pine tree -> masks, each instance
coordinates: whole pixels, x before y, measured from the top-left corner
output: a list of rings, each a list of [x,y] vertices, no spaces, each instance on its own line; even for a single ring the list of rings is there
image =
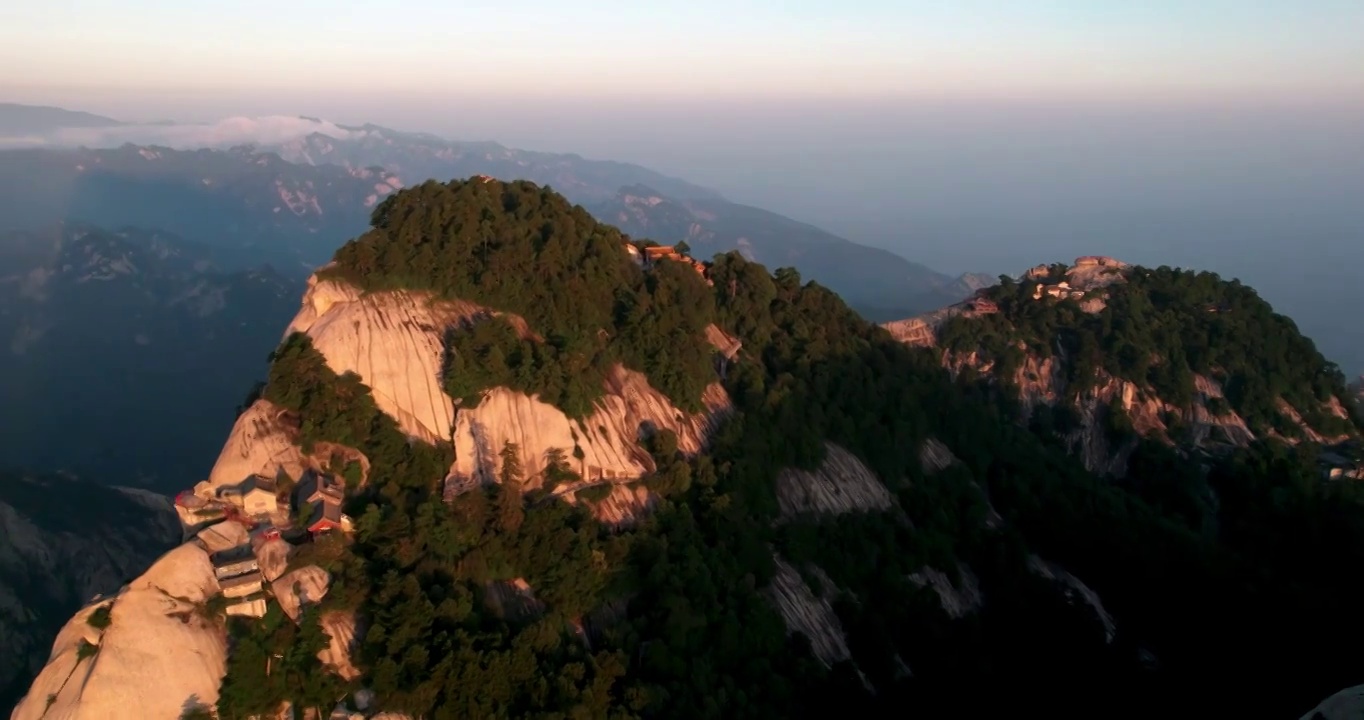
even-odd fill
[[[518,446],[510,441],[506,441],[500,455],[502,463],[499,477],[500,489],[498,497],[499,523],[503,531],[514,532],[519,529],[524,518],[524,511],[522,493],[523,477]]]

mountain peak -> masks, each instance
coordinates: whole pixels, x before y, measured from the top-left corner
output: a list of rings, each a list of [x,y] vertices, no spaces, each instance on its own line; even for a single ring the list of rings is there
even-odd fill
[[[950,372],[988,379],[1022,402],[1024,422],[1037,422],[1080,446],[1089,468],[1121,475],[1138,438],[1148,437],[1181,447],[1246,446],[1259,437],[1328,444],[1359,438],[1360,416],[1352,411],[1343,376],[1287,318],[1278,314],[1251,289],[1211,273],[1133,266],[1108,257],[1085,256],[1070,264],[1037,265],[1015,279],[977,291],[971,299],[928,314],[884,325],[893,337],[909,345],[936,348]],[[1052,421],[1053,408],[1085,419],[1078,430],[1073,422]]]

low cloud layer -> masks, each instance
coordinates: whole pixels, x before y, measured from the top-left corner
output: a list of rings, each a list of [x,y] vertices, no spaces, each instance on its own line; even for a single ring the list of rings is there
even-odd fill
[[[79,147],[102,148],[117,147],[126,143],[166,146],[179,149],[216,148],[247,144],[271,145],[286,142],[315,133],[320,133],[339,139],[347,139],[363,133],[344,129],[329,121],[287,116],[266,116],[262,117],[231,117],[209,124],[190,124],[122,125],[88,128],[69,128],[55,127],[43,133],[6,137],[0,137],[0,148],[51,147]]]

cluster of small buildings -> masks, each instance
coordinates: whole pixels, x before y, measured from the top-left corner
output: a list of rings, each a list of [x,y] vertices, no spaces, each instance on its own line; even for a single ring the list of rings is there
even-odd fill
[[[1364,479],[1364,462],[1360,462],[1347,457],[1339,452],[1331,451],[1323,451],[1318,457],[1318,461],[1326,478],[1330,480],[1357,479]]]
[[[212,497],[201,497],[185,492],[176,498],[176,504],[189,511],[193,517],[221,517],[223,522],[236,522],[247,528],[249,540],[242,545],[213,553],[210,558],[223,597],[240,601],[227,608],[228,614],[261,617],[265,611],[264,589],[265,581],[256,553],[257,548],[270,541],[285,539],[292,543],[314,540],[326,533],[352,531],[352,520],[341,511],[345,498],[345,481],[331,474],[308,472],[289,497],[281,502],[281,488],[275,480],[261,476],[252,476],[237,486],[219,487]],[[299,522],[295,523],[289,512],[291,506]]]
[[[1053,285],[1036,284],[1032,299],[1039,300],[1044,296],[1047,296],[1060,299],[1066,299],[1071,298],[1078,299],[1084,297],[1085,291],[1072,288],[1066,280]]]
[[[219,510],[230,521],[237,521],[250,529],[291,526],[287,512],[289,506],[281,507],[279,484],[275,480],[256,474],[237,486],[220,487],[213,498],[198,498],[183,492],[175,501],[183,507],[195,507],[200,514]],[[349,531],[352,520],[341,511],[345,496],[345,484],[340,478],[327,474],[309,472],[295,490],[292,504],[298,516],[307,521],[303,527],[312,537],[335,530]]]
[[[275,480],[259,476],[253,476],[238,486],[222,488],[217,495],[219,499],[228,503],[250,518],[265,520],[278,512],[278,486]]]
[[[685,263],[689,265],[699,274],[705,277],[707,272],[704,263],[689,257],[677,251],[675,246],[647,246],[641,249],[633,243],[626,242],[624,246],[627,252],[640,267],[649,268],[661,261],[671,261]]]
[[[250,544],[247,544],[214,553],[210,556],[215,575],[224,597],[233,599],[244,598],[262,592],[264,582],[258,561]]]

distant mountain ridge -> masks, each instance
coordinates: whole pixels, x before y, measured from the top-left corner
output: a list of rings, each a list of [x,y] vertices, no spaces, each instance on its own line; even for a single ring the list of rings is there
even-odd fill
[[[789,265],[839,293],[872,320],[884,320],[922,312],[966,296],[974,280],[953,278],[883,250],[860,245],[814,227],[770,212],[729,202],[715,191],[632,164],[586,159],[578,155],[514,150],[493,142],[452,142],[429,134],[402,132],[374,125],[337,125],[313,117],[233,118],[213,126],[174,125],[98,128],[88,135],[60,135],[57,143],[163,139],[171,146],[126,144],[114,149],[37,149],[0,151],[0,178],[22,190],[0,197],[0,221],[12,227],[32,227],[63,220],[163,228],[237,255],[234,267],[268,261],[287,273],[306,274],[342,242],[367,226],[371,207],[392,191],[431,179],[488,175],[505,180],[524,179],[548,186],[629,233],[664,243],[689,242],[702,256],[737,249],[772,267]],[[252,132],[264,136],[260,142],[245,140]]]
[[[275,155],[242,148],[225,151],[189,151],[127,145],[113,149],[46,150],[40,149],[0,151],[0,179],[16,190],[0,195],[0,216],[6,229],[35,229],[62,222],[87,223],[103,227],[135,226],[160,228],[210,247],[221,265],[243,269],[265,263],[300,277],[325,260],[338,243],[363,224],[377,200],[402,184],[401,180],[379,169],[345,169],[331,164],[315,167],[292,164]]]
[[[94,128],[118,126],[124,124],[116,120],[85,112],[71,111],[55,107],[22,105],[13,103],[0,103],[0,139],[9,136],[21,136],[46,133],[55,128]]]
[[[738,249],[749,260],[773,268],[789,266],[841,294],[847,302],[871,320],[903,317],[905,309],[925,310],[966,297],[984,282],[984,276],[966,275],[955,279],[885,250],[859,245],[815,227],[771,212],[718,199],[675,200],[649,186],[637,185],[621,189],[611,200],[587,207],[595,216],[631,234],[667,242],[685,242],[699,258]]]
[[[371,124],[359,126],[337,125],[348,136],[340,138],[318,131],[296,139],[275,143],[263,143],[256,146],[260,151],[275,153],[287,161],[310,165],[333,164],[350,169],[379,166],[417,182],[426,179],[446,180],[480,174],[509,179],[518,178],[552,186],[577,203],[586,204],[612,197],[623,185],[645,184],[661,188],[669,195],[685,198],[722,199],[715,191],[629,163],[587,159],[577,154],[537,152],[512,149],[492,141],[460,142],[446,140],[430,134],[403,132]]]

